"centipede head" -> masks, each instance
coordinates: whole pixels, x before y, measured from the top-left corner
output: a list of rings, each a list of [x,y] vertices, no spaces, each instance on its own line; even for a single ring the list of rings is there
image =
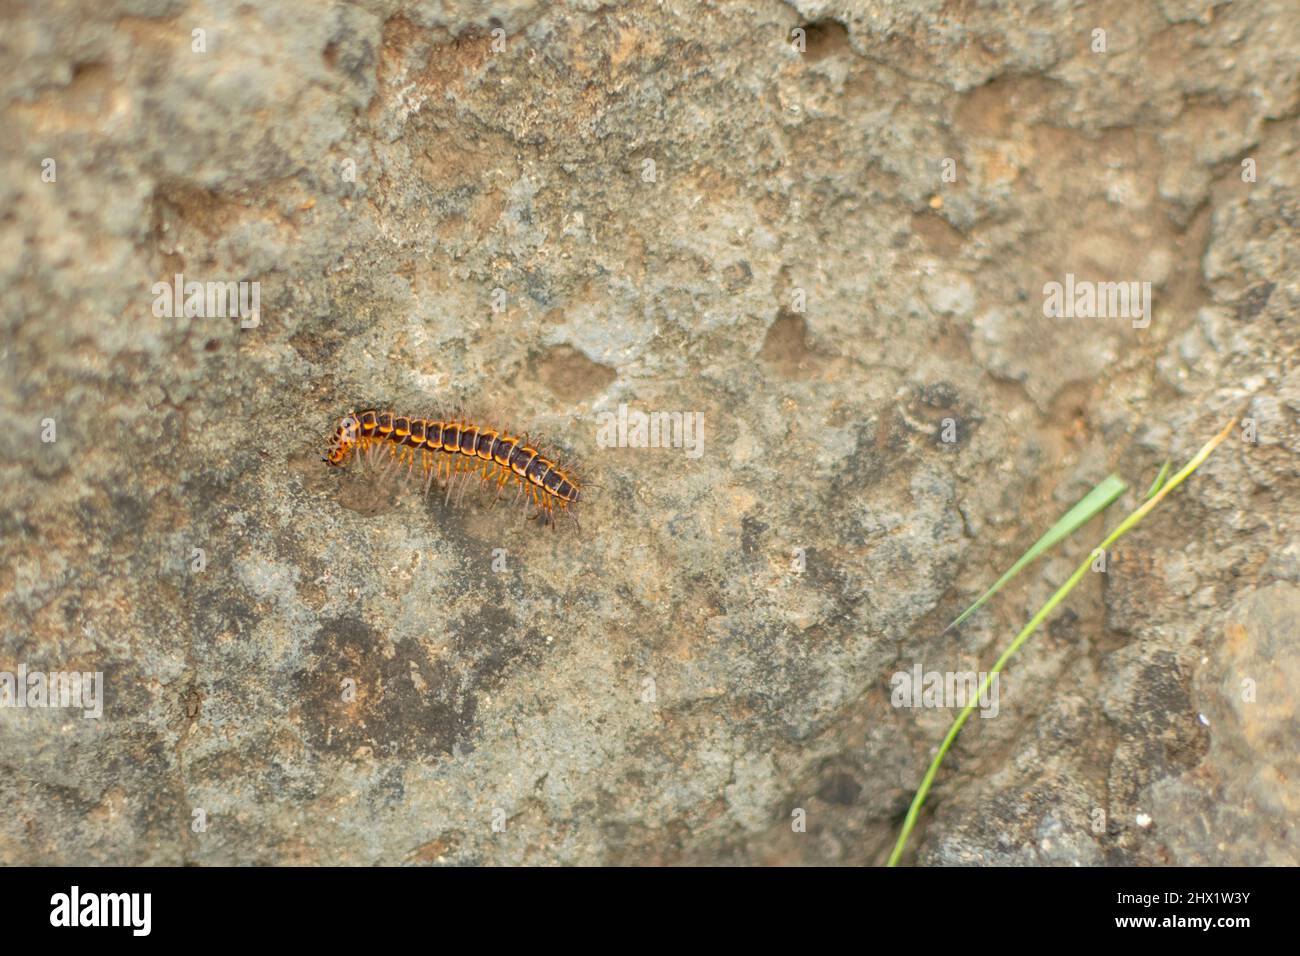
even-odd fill
[[[360,423],[354,411],[349,413],[341,419],[332,436],[326,454],[322,457],[323,461],[334,467],[340,467],[346,463],[352,452],[358,440]]]

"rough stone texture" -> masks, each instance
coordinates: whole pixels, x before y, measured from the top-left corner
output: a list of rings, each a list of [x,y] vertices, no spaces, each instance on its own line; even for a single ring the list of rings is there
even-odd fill
[[[97,4],[6,3],[0,46],[0,262],[4,333],[0,364],[0,669],[104,671],[108,696],[102,721],[59,710],[0,709],[0,863],[879,863],[952,712],[890,706],[892,672],[982,668],[1104,532],[1099,520],[953,634],[941,628],[1096,480],[1117,469],[1135,486],[1104,521],[1112,528],[1168,456],[1180,463],[1235,413],[1255,420],[1257,442],[1236,435],[1090,578],[1009,668],[997,720],[972,720],[941,776],[908,859],[927,864],[1298,863],[1300,582],[1300,375],[1296,360],[1300,235],[1300,14],[1293,3],[725,3],[262,3],[113,0]],[[593,486],[582,533],[549,534],[478,502],[457,511],[319,464],[332,420],[375,401],[428,413],[459,404],[545,433],[584,463]],[[1154,283],[1155,321],[1044,318],[1042,286],[1065,276]],[[705,414],[705,453],[597,447],[597,413],[618,407]],[[260,281],[261,320],[155,317],[151,286],[178,273],[193,281]]]

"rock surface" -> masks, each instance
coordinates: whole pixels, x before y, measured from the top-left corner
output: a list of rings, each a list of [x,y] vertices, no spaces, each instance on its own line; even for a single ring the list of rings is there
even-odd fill
[[[1300,372],[1295,361],[1300,283],[1300,14],[1293,3],[960,5],[925,3],[342,3],[128,0],[78,7],[12,3],[0,45],[0,265],[4,334],[0,363],[0,670],[103,672],[103,718],[63,709],[0,709],[0,863],[880,863],[952,710],[891,706],[895,672],[981,670],[1105,532],[1099,519],[953,633],[942,628],[1093,483],[1115,469],[1133,486],[1103,521],[1111,529],[1169,457],[1180,464],[1234,414],[1250,420],[1075,593],[1004,675],[997,718],[971,721],[942,773],[907,859],[924,864],[1300,864],[1297,682],[1300,647]],[[549,533],[477,499],[459,509],[318,462],[337,416],[376,402],[427,415],[458,406],[547,435],[592,481],[581,532]],[[1044,317],[1044,286],[1066,277],[1152,283],[1153,319]],[[703,413],[701,449],[602,447],[599,414],[631,410]],[[168,316],[153,287],[178,275],[197,282],[258,282],[256,318]]]

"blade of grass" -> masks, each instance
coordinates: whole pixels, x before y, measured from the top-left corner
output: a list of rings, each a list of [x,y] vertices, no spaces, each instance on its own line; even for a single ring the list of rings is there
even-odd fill
[[[1111,474],[1096,486],[1064,515],[1017,560],[1006,573],[944,629],[944,633],[958,626],[985,603],[1032,561],[1086,523],[1107,507],[1127,489],[1127,484],[1115,474]]]
[[[1219,433],[1202,446],[1194,458],[1138,508],[1127,516],[1081,563],[1072,574],[1030,620],[1006,649],[985,677],[972,701],[968,703],[955,719],[930,765],[910,806],[897,841],[887,863],[891,867],[897,865],[918,818],[920,810],[937,774],[943,759],[981,698],[986,694],[993,679],[1038,627],[1087,574],[1097,550],[1104,550],[1138,524],[1171,492],[1199,467],[1228,436],[1237,423],[1236,417],[1227,423]]]
[[[1161,489],[1164,483],[1170,467],[1170,460],[1166,459],[1144,498],[1149,498]]]

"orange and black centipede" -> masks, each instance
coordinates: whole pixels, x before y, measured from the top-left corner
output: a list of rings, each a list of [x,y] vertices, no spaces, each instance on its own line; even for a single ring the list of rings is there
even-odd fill
[[[446,483],[448,502],[456,479],[476,476],[489,485],[495,484],[497,501],[510,483],[516,485],[516,498],[534,504],[544,524],[554,525],[556,509],[577,521],[573,508],[583,499],[579,483],[570,470],[545,456],[526,439],[464,420],[431,420],[397,415],[389,411],[367,410],[349,413],[338,422],[323,460],[333,467],[343,467],[355,452],[372,461],[377,451],[385,450],[411,473],[419,460],[425,480],[425,495],[435,479]]]

